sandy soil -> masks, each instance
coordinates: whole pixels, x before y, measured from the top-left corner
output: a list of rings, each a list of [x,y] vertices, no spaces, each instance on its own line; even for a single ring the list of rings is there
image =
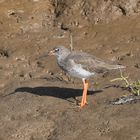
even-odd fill
[[[140,27],[139,4],[136,5],[130,1],[129,3],[118,1],[105,1],[94,3],[90,0],[87,3],[81,0],[73,1],[51,1],[39,1],[35,0],[29,1],[10,1],[1,0],[0,3],[0,87],[0,140],[140,140],[140,103],[127,104],[121,105],[110,105],[109,102],[124,95],[130,95],[131,93],[118,87],[111,86],[103,90],[104,87],[111,84],[122,84],[121,82],[111,83],[110,80],[120,76],[119,71],[111,72],[108,75],[96,77],[90,80],[90,85],[88,93],[88,105],[81,109],[76,106],[75,96],[81,100],[82,90],[82,83],[80,79],[75,79],[66,75],[60,69],[57,65],[54,57],[49,57],[42,59],[38,58],[45,54],[56,45],[64,45],[69,48],[71,43],[70,36],[70,31],[72,35],[74,50],[81,50],[106,60],[112,61],[127,66],[123,71],[124,75],[129,77],[132,81],[140,79]],[[119,4],[118,9],[114,10],[114,4]],[[81,8],[83,7],[82,16],[79,15]],[[104,16],[100,12],[101,8]],[[107,13],[111,11],[109,15]]]

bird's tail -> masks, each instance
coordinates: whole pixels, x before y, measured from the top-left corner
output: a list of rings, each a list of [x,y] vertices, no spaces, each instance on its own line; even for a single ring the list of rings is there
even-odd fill
[[[126,68],[126,66],[120,65],[113,65],[109,68],[112,69],[122,69]]]

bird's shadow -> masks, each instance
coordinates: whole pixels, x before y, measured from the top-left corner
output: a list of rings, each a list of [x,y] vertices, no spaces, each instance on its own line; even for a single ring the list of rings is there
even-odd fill
[[[17,92],[20,93],[26,92],[29,93],[41,96],[52,96],[58,98],[64,99],[67,100],[69,98],[74,98],[78,96],[82,96],[82,89],[65,88],[61,87],[45,87],[39,86],[41,87],[22,87],[18,88],[13,92],[7,95],[6,96],[17,93]],[[89,90],[87,94],[90,95],[102,92],[102,90],[94,91]]]

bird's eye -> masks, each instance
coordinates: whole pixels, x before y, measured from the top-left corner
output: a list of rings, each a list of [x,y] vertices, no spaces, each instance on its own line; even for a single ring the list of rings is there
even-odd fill
[[[55,52],[58,52],[60,50],[57,48],[56,47]]]

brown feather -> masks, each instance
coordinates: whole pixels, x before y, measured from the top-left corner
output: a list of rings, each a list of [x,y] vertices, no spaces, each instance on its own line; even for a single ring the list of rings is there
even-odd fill
[[[116,65],[110,62],[105,61],[94,56],[86,53],[80,52],[73,52],[69,54],[65,59],[66,61],[64,62],[70,63],[70,60],[72,60],[75,62],[73,63],[79,64],[86,70],[91,71],[89,72],[101,73],[105,72],[109,70],[122,68],[124,67],[120,65]]]

